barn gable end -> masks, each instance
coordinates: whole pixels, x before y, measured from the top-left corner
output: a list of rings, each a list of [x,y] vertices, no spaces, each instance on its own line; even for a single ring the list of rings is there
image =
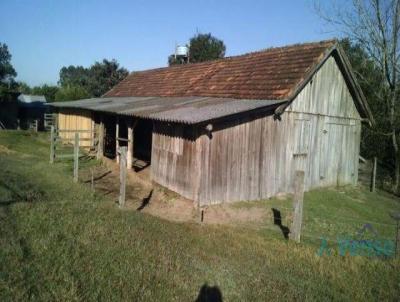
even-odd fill
[[[350,75],[339,64],[347,64],[342,61],[341,57],[331,54],[315,73],[286,109],[284,114],[288,115],[294,122],[294,133],[292,143],[288,145],[288,150],[293,150],[295,168],[304,170],[306,174],[305,180],[307,189],[325,186],[351,184],[356,184],[358,176],[358,162],[362,115],[369,114],[367,105],[365,110],[360,110],[361,103],[351,91],[352,87],[347,79]],[[296,157],[296,149],[300,145],[304,145],[307,153]]]
[[[348,118],[361,119],[353,97],[350,92],[348,85],[342,72],[337,64],[336,59],[331,55],[316,73],[311,78],[307,84],[288,107],[285,111],[297,112],[322,115],[334,117],[343,117]]]

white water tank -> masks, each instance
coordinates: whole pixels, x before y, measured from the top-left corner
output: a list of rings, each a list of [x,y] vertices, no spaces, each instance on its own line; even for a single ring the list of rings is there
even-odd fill
[[[187,57],[188,55],[189,50],[187,46],[176,46],[176,56],[182,56]]]

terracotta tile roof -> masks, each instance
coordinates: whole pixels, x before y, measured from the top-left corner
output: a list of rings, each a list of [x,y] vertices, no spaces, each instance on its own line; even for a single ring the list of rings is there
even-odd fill
[[[326,51],[336,44],[335,40],[324,41],[269,49],[234,57],[230,57],[213,61],[168,67],[137,72],[132,73],[103,96],[105,97],[128,96],[173,96],[177,97],[188,96],[201,96],[246,99],[260,99],[271,100],[288,98],[293,90],[306,78],[307,74],[323,57]]]

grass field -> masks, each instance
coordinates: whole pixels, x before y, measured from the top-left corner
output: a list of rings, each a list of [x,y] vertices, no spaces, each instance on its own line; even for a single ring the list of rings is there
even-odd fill
[[[400,261],[392,258],[340,255],[335,251],[330,255],[318,256],[319,236],[325,236],[334,241],[337,235],[352,234],[369,221],[384,238],[392,238],[395,232],[387,213],[392,210],[400,210],[399,200],[381,192],[373,194],[361,189],[352,188],[319,190],[305,194],[305,241],[301,245],[285,240],[276,230],[266,227],[254,228],[227,226],[212,226],[193,223],[175,223],[131,210],[121,210],[116,207],[114,201],[91,192],[87,185],[72,183],[72,166],[69,162],[48,165],[48,142],[45,136],[27,132],[0,131],[0,301],[24,301],[28,300],[53,301],[77,300],[182,301],[204,301],[204,289],[208,287],[208,293],[217,297],[221,295],[224,301],[316,300],[353,301],[398,301],[400,294]],[[288,207],[291,202],[274,199],[256,203],[266,207]],[[255,202],[237,203],[234,207],[251,207]],[[95,165],[94,161],[83,165]]]

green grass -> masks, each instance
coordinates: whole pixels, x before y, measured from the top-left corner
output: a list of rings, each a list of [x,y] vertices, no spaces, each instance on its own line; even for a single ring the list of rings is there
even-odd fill
[[[266,229],[255,230],[243,227],[213,226],[185,223],[174,223],[134,211],[118,209],[112,200],[91,193],[87,186],[73,183],[71,164],[67,162],[48,165],[48,142],[46,136],[26,132],[2,131],[0,137],[0,301],[52,300],[76,300],[95,301],[99,300],[160,301],[195,301],[202,285],[217,286],[225,301],[312,300],[360,301],[377,300],[397,300],[400,292],[400,260],[334,254],[317,256],[318,245],[314,242],[295,244],[282,239],[279,233]],[[329,227],[325,227],[318,219],[326,221],[332,215],[353,217],[365,221],[391,222],[387,217],[388,210],[399,209],[399,201],[387,195],[369,193],[363,190],[347,188],[343,194],[336,190],[321,190],[305,194],[305,233],[318,236],[325,233],[331,237],[353,227],[354,221],[343,227],[331,220]],[[290,201],[273,200],[256,203],[257,206],[290,206]],[[252,206],[252,202],[236,206]],[[386,236],[392,234],[387,230]]]
[[[365,224],[371,224],[381,239],[395,240],[396,232],[396,228],[395,221],[388,215],[393,211],[400,212],[400,202],[398,198],[381,191],[377,193],[370,193],[365,188],[345,187],[340,188],[331,188],[315,190],[305,193],[304,200],[304,209],[302,235],[305,241],[311,243],[320,243],[320,238],[322,237],[332,241],[345,236],[356,236]],[[289,225],[291,220],[292,208],[292,201],[291,196],[280,200],[274,198],[262,201],[242,202],[234,204],[231,207],[238,208],[261,207],[268,210],[277,209],[281,212],[283,225]],[[264,227],[271,230],[278,231],[279,228],[273,225],[272,211],[269,211],[271,218],[263,224]]]

